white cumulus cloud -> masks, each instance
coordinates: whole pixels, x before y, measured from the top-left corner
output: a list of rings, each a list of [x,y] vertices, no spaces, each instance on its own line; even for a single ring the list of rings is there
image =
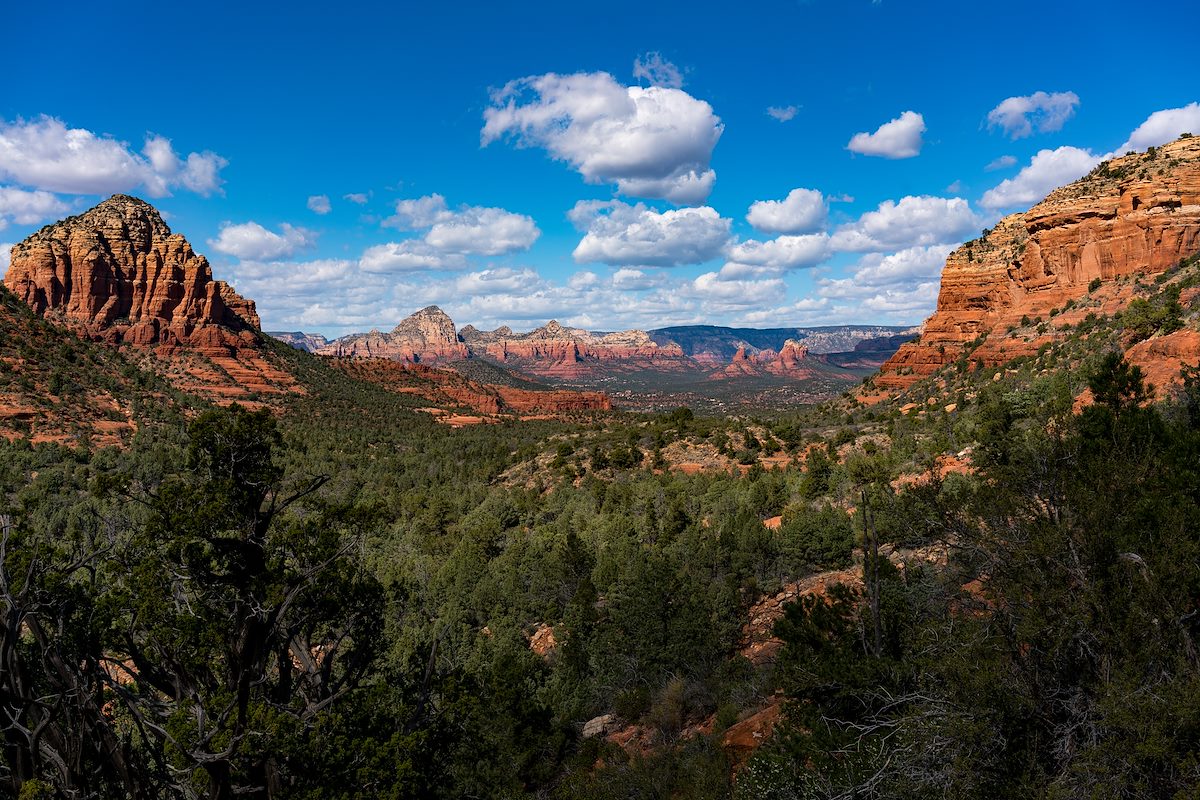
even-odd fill
[[[396,213],[382,222],[382,226],[407,231],[426,230],[422,241],[433,251],[446,254],[483,255],[495,256],[526,250],[539,238],[541,232],[532,218],[499,208],[464,205],[455,210],[450,210],[441,194],[433,194],[424,197],[400,200],[395,204]]]
[[[730,238],[731,220],[722,217],[711,207],[690,207],[659,212],[640,203],[632,205],[619,201],[579,201],[569,214],[570,220],[586,234],[572,253],[577,263],[599,262],[616,266],[625,265],[670,266],[701,263],[721,256]]]
[[[43,191],[28,191],[13,187],[0,187],[0,229],[5,228],[10,221],[22,225],[33,225],[63,215],[69,210],[69,206],[52,193]]]
[[[651,51],[635,59],[633,69],[633,78],[639,81],[644,80],[653,86],[660,86],[677,89],[682,88],[684,81],[682,72],[679,68],[656,51]]]
[[[458,278],[454,284],[456,292],[465,295],[490,295],[531,291],[542,285],[542,280],[537,272],[529,268],[516,269],[504,267],[471,272]]]
[[[612,275],[611,284],[615,289],[629,291],[642,291],[662,285],[663,281],[660,276],[649,274],[642,270],[624,267],[619,269]]]
[[[326,195],[314,195],[307,198],[307,208],[315,213],[319,215],[324,215],[330,213],[331,209],[331,205],[330,198]]]
[[[193,152],[182,158],[175,151],[169,139],[153,134],[147,136],[141,153],[133,152],[127,143],[80,128],[70,128],[58,118],[43,116],[33,120],[0,121],[0,177],[35,189],[74,194],[108,194],[142,187],[152,197],[168,196],[173,188],[183,188],[204,196],[219,192],[222,182],[218,172],[229,162],[212,152]]]
[[[885,251],[959,241],[966,235],[981,227],[982,221],[971,209],[967,201],[961,198],[946,198],[931,196],[905,196],[898,201],[886,200],[876,210],[864,213],[859,219],[838,228],[833,235],[831,243],[834,250],[857,252]]]
[[[1192,133],[1200,136],[1200,103],[1194,102],[1182,107],[1160,110],[1153,113],[1131,133],[1126,142],[1116,149],[1109,157],[1123,155],[1130,151],[1144,150],[1151,146],[1158,146],[1174,140],[1182,133]]]
[[[847,145],[847,149],[864,155],[881,157],[889,159],[905,159],[919,155],[923,142],[922,135],[926,129],[922,114],[911,111],[904,111],[899,117],[881,125],[874,133],[862,132],[855,134]]]
[[[767,115],[780,122],[786,122],[796,117],[800,107],[794,105],[786,106],[771,106],[766,109]]]
[[[513,81],[492,94],[491,105],[485,110],[481,141],[484,146],[507,137],[518,146],[544,148],[553,158],[566,162],[590,183],[615,183],[620,192],[633,196],[665,199],[678,204],[700,204],[707,198],[715,181],[715,173],[710,167],[712,152],[724,129],[710,105],[679,89],[662,86],[623,86],[606,72],[561,75],[552,73]]]
[[[728,253],[730,264],[725,265],[732,271],[732,265],[740,265],[766,268],[772,270],[789,270],[806,268],[816,266],[828,258],[830,254],[830,238],[824,234],[811,234],[807,235],[786,235],[765,241],[749,240],[733,246]]]
[[[715,311],[723,312],[743,309],[764,304],[786,296],[786,286],[782,279],[772,278],[755,280],[747,279],[729,279],[716,272],[710,272],[699,275],[692,281],[691,290],[706,302],[708,307]]]
[[[390,242],[369,247],[363,253],[358,262],[361,269],[366,272],[376,273],[466,269],[468,263],[462,254],[441,252],[420,239],[411,239],[400,242]]]
[[[984,194],[980,201],[981,206],[990,209],[1002,209],[1032,205],[1041,200],[1054,189],[1082,177],[1102,160],[1090,151],[1070,146],[1063,146],[1053,150],[1045,149],[1038,152],[1024,168],[1014,177],[1006,180]]]
[[[425,236],[425,242],[440,252],[495,256],[526,250],[539,238],[541,232],[531,217],[510,212],[500,208],[466,207],[433,224]]]
[[[939,278],[948,254],[955,248],[954,244],[938,244],[922,247],[913,247],[889,254],[868,254],[863,257],[854,272],[854,282],[860,285],[871,286],[885,286],[920,279]]]
[[[1059,131],[1073,114],[1081,99],[1073,92],[1053,92],[1038,91],[1030,95],[1009,97],[990,111],[987,118],[989,129],[999,128],[1013,140],[1031,136],[1035,130],[1040,133]]]
[[[394,215],[383,220],[381,225],[407,231],[425,229],[452,215],[443,196],[438,193],[418,198],[400,200],[396,202]]]
[[[771,200],[753,202],[745,218],[753,227],[762,232],[790,234],[809,233],[824,229],[828,212],[827,203],[820,192],[812,189],[798,188],[792,190],[783,201]]]
[[[11,262],[11,250],[14,244],[10,243],[0,242],[0,279],[2,281]]]
[[[216,251],[245,260],[264,261],[285,258],[315,244],[317,236],[315,232],[285,223],[281,225],[278,234],[253,221],[238,224],[223,223],[216,238],[208,240],[209,245]]]

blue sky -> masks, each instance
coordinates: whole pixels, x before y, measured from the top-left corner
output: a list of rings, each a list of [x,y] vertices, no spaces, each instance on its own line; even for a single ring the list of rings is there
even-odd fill
[[[1168,10],[1114,3],[984,3],[884,0],[783,2],[563,4],[292,4],[249,10],[239,4],[71,3],[7,6],[0,97],[0,271],[7,265],[7,243],[119,190],[153,201],[224,277],[257,302],[266,328],[335,333],[391,326],[416,308],[438,302],[461,324],[530,328],[551,318],[600,330],[701,322],[766,326],[852,322],[917,323],[932,310],[945,252],[1006,212],[1023,209],[1109,154],[1200,131],[1200,85],[1187,61],[1200,11],[1185,3]]]

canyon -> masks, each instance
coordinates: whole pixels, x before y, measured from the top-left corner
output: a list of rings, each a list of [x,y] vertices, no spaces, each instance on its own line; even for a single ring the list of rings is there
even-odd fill
[[[712,326],[684,326],[647,331],[598,332],[566,326],[554,320],[522,334],[505,325],[489,332],[468,324],[459,330],[450,316],[437,306],[428,306],[403,320],[391,331],[350,334],[330,341],[323,336],[298,332],[281,332],[269,334],[296,348],[329,357],[380,358],[409,363],[443,366],[472,359],[487,361],[535,378],[569,382],[615,380],[640,373],[656,374],[688,381],[695,376],[722,381],[744,378],[776,378],[803,382],[818,374],[851,383],[878,366],[914,333],[916,329],[882,326],[830,326],[822,328],[747,329]]]

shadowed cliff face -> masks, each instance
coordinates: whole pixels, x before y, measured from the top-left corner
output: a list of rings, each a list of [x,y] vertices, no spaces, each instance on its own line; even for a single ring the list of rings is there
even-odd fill
[[[906,344],[884,365],[875,385],[887,389],[902,389],[964,355],[964,347],[986,333],[987,340],[967,355],[991,364],[1026,354],[1024,345],[1000,333],[1026,316],[1037,317],[1089,293],[1089,284],[1098,278],[1117,311],[1129,298],[1107,284],[1128,275],[1157,275],[1200,250],[1200,137],[1184,138],[1145,153],[1131,154],[1102,164],[1087,176],[1054,192],[1027,212],[1007,216],[983,237],[963,245],[949,256],[942,275],[937,311],[927,320],[918,342]]]
[[[184,237],[171,231],[154,207],[133,197],[116,195],[83,214],[46,227],[14,246],[5,284],[38,314],[63,322],[85,337],[117,343],[214,346],[229,338],[216,329],[232,334],[259,329],[259,321],[253,302],[241,297],[227,283],[213,280],[207,259],[195,253]]]

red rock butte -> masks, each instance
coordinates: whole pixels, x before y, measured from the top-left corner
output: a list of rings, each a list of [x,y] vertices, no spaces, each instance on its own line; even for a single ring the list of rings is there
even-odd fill
[[[942,276],[936,311],[925,323],[919,340],[905,344],[883,366],[874,384],[884,390],[901,390],[964,355],[966,346],[983,336],[1020,323],[1022,316],[1037,317],[1087,294],[1092,280],[1108,283],[1129,275],[1156,275],[1200,250],[1200,137],[1185,137],[1143,153],[1134,153],[1099,164],[1088,176],[1055,191],[1027,212],[1009,215],[979,239],[964,244],[948,257]],[[990,365],[1028,354],[1029,344],[996,334],[968,353],[970,357]]]
[[[208,260],[194,252],[184,236],[172,232],[155,208],[138,198],[116,194],[85,213],[45,227],[13,247],[5,284],[38,314],[63,323],[85,337],[116,343],[214,345],[227,335],[260,328],[254,303],[241,297],[226,282],[213,280]]]
[[[244,298],[225,282],[213,279],[208,259],[194,252],[185,237],[172,232],[153,205],[127,195],[115,195],[86,212],[45,227],[13,247],[4,284],[39,315],[68,328],[83,337],[116,345],[153,348],[158,357],[171,357],[193,351],[210,359],[206,366],[189,365],[175,382],[183,388],[230,398],[250,392],[292,391],[294,379],[262,357],[259,319],[253,302]]]

